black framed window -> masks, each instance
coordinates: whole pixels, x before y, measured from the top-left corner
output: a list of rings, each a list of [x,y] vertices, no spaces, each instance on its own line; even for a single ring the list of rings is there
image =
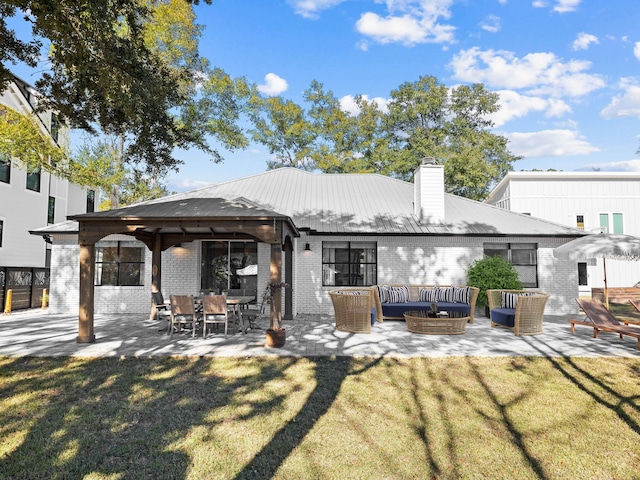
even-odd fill
[[[323,242],[322,253],[323,286],[370,286],[377,284],[377,242]]]
[[[580,262],[576,265],[578,265],[578,285],[581,286],[587,286],[588,284],[587,263],[585,262]]]
[[[40,192],[41,176],[41,172],[39,168],[36,172],[27,172],[26,188],[36,192]]]
[[[87,214],[95,211],[95,191],[93,190],[87,190],[87,195],[86,210]]]
[[[59,134],[59,130],[60,124],[58,116],[54,113],[52,113],[51,118],[51,136],[56,143],[58,142]]]
[[[11,171],[11,162],[8,156],[0,154],[0,182],[6,183],[10,183]]]
[[[2,220],[0,220],[0,247],[4,246],[3,245],[3,233],[4,221]]]
[[[523,287],[535,288],[538,286],[537,267],[537,244],[533,243],[486,243],[484,246],[484,256],[499,256],[512,264],[518,273]]]
[[[119,241],[107,241],[96,244],[95,281],[96,286],[106,285],[127,286],[142,286],[142,280],[144,261],[144,248],[137,243],[133,242]]]
[[[48,203],[48,223],[51,224],[55,223],[55,197],[53,197],[49,196]]]

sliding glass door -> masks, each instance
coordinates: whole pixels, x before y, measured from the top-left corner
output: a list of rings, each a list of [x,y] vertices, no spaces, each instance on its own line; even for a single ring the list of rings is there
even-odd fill
[[[219,293],[230,291],[234,293],[240,293],[257,297],[257,244],[253,242],[223,241],[202,241],[201,290]]]

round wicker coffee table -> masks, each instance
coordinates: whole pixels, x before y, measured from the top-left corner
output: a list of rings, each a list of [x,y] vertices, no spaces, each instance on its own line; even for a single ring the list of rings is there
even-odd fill
[[[451,311],[447,312],[439,312],[437,317],[428,317],[429,311],[425,310],[421,311],[409,311],[404,313],[405,318],[408,330],[413,333],[426,334],[464,334],[467,323],[470,319],[469,315],[464,313]]]

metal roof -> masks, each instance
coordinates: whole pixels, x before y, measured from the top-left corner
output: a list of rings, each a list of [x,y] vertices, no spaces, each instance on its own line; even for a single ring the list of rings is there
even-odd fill
[[[146,204],[157,204],[191,198],[241,198],[291,218],[299,229],[328,234],[434,234],[580,236],[584,232],[551,222],[508,211],[486,204],[450,194],[445,194],[445,224],[433,224],[419,221],[413,213],[414,188],[412,183],[376,174],[316,174],[293,168],[282,168],[150,201]]]
[[[258,206],[242,199],[208,198],[195,197],[178,199],[155,203],[142,203],[111,210],[74,215],[68,218],[74,220],[80,220],[84,218],[99,219],[109,219],[113,218],[124,219],[162,219],[168,217],[174,217],[205,219],[216,219],[221,218],[229,220],[286,218],[286,216]]]
[[[573,237],[585,235],[582,231],[544,220],[513,212],[451,194],[445,194],[445,220],[442,225],[419,220],[413,213],[414,187],[412,183],[376,174],[316,174],[293,168],[281,168],[255,175],[161,198],[115,210],[72,216],[71,219],[89,217],[93,219],[126,218],[185,218],[253,220],[264,217],[290,219],[298,229],[320,234],[432,235],[563,236]],[[70,233],[78,231],[77,222],[71,221],[34,230],[33,234]]]

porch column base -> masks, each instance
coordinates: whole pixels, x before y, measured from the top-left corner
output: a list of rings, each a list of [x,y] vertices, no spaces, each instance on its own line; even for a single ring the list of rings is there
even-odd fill
[[[84,336],[80,336],[80,335],[76,338],[76,342],[79,343],[94,343],[96,339],[95,335]]]

